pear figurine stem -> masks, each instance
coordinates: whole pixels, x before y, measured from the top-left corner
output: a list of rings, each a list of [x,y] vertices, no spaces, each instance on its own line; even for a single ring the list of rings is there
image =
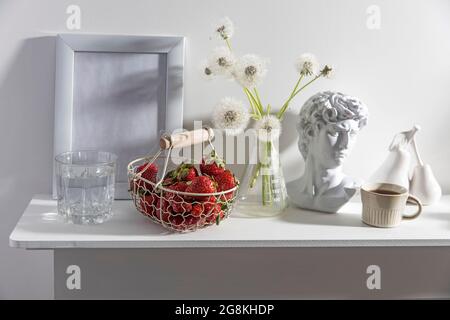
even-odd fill
[[[389,151],[392,151],[401,148],[406,148],[414,139],[415,134],[419,131],[420,131],[421,127],[418,125],[414,125],[414,127],[410,130],[401,132],[395,135],[389,147]]]

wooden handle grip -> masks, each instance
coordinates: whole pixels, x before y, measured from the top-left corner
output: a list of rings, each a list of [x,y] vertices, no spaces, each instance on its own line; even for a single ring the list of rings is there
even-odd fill
[[[191,131],[187,131],[171,135],[170,137],[161,137],[160,141],[160,145],[161,149],[169,149],[170,147],[177,148],[181,148],[186,147],[192,145],[201,143],[213,138],[214,134],[213,130],[210,128],[204,128]]]

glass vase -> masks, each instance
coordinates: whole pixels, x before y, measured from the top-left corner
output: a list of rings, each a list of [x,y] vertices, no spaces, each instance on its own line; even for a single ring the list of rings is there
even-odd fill
[[[278,215],[287,207],[287,194],[285,182],[280,162],[280,156],[277,144],[271,141],[258,141],[257,145],[250,151],[250,164],[248,164],[241,182],[239,198],[239,202],[237,208],[237,212],[246,216],[261,217],[266,217]]]

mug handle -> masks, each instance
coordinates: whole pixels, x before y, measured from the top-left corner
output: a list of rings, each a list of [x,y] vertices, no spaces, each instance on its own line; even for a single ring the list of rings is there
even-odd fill
[[[402,218],[404,219],[411,220],[416,218],[421,214],[422,210],[422,205],[420,201],[421,200],[419,200],[413,196],[409,195],[407,201],[415,203],[418,207],[418,209],[416,213],[412,215],[404,215],[403,213]]]

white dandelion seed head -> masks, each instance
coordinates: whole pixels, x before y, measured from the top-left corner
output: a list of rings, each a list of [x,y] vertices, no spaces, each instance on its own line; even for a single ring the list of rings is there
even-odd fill
[[[330,79],[334,78],[335,74],[335,67],[329,65],[325,65],[323,69],[320,72],[324,77]]]
[[[308,76],[317,74],[319,70],[319,63],[317,59],[313,54],[309,53],[304,53],[297,59],[296,63],[296,67],[298,71],[301,75]]]
[[[246,127],[247,127],[250,117],[247,109],[241,101],[235,99],[230,97],[226,97],[221,100],[216,106],[213,112],[212,117],[212,122],[215,128],[225,130],[226,135],[237,135],[243,132]]]
[[[256,134],[259,140],[264,142],[275,141],[280,137],[281,133],[281,122],[276,116],[272,115],[265,115],[259,120],[255,122],[254,130],[256,130]]]
[[[232,38],[232,37],[234,33],[234,26],[232,21],[227,17],[223,17],[215,27],[214,32],[215,37],[220,40],[226,40]]]
[[[263,59],[257,55],[251,54],[247,54],[238,59],[235,64],[233,72],[233,75],[238,82],[245,88],[253,88],[257,86],[261,83],[265,76],[267,72],[267,59]]]
[[[210,67],[212,72],[216,74],[221,75],[231,76],[232,69],[236,63],[236,59],[230,50],[226,47],[218,47],[213,50],[208,60],[208,64]]]
[[[202,78],[206,80],[210,80],[214,79],[216,75],[213,71],[213,67],[212,69],[207,61],[203,61],[200,66],[200,71]]]

